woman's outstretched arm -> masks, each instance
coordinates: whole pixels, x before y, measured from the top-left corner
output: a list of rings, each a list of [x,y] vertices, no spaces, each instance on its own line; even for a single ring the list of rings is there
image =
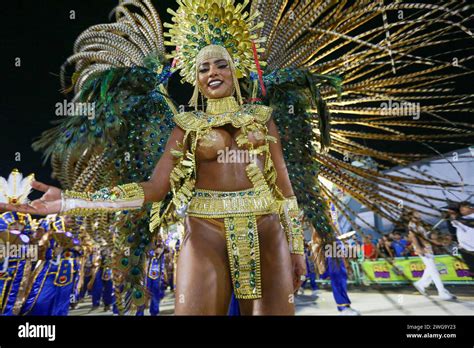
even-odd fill
[[[170,188],[169,177],[174,165],[174,158],[172,154],[172,150],[177,148],[177,142],[182,142],[184,136],[184,132],[180,127],[175,127],[171,133],[162,156],[156,165],[150,180],[145,182],[121,185],[110,188],[104,188],[92,193],[86,192],[63,191],[59,188],[36,181],[32,182],[32,188],[45,193],[40,198],[28,204],[15,205],[4,203],[0,203],[0,211],[14,211],[39,215],[62,213],[66,215],[86,215],[103,211],[111,212],[124,210],[137,209],[141,208],[145,203],[160,201],[164,199]]]

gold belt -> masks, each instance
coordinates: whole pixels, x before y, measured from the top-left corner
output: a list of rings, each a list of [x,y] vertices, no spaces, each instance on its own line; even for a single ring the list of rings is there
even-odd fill
[[[229,192],[227,191],[216,191],[200,189],[196,189],[191,200],[187,211],[188,215],[203,218],[221,218],[241,216],[252,214],[253,215],[263,215],[267,214],[278,213],[278,204],[270,191],[265,189],[260,190],[251,188],[246,190]]]
[[[261,284],[260,264],[259,241],[257,227],[256,216],[275,213],[279,213],[279,205],[269,190],[265,187],[261,189],[251,189],[230,192],[196,189],[189,205],[187,212],[189,216],[204,218],[224,218],[226,242],[234,293],[237,299],[257,299],[262,297]]]

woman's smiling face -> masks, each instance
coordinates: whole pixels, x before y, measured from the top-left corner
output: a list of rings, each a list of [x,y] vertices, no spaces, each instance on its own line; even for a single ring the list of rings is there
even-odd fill
[[[233,92],[233,82],[232,73],[228,61],[222,58],[211,58],[201,62],[198,68],[198,81],[200,89],[204,96],[210,99],[216,99],[231,96]]]

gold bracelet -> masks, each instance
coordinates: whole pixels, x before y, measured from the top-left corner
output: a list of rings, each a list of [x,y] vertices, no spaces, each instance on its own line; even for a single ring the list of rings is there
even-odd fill
[[[144,202],[144,192],[142,186],[136,183],[131,183],[117,186],[110,188],[103,188],[95,192],[80,192],[67,190],[62,193],[61,202],[61,214],[68,215],[75,215],[84,216],[99,213],[110,213],[114,212],[141,208]]]

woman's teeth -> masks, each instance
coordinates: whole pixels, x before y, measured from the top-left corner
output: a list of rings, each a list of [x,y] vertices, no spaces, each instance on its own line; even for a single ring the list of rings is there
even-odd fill
[[[211,87],[215,87],[219,86],[224,82],[217,80],[209,82],[208,86],[209,85]]]

